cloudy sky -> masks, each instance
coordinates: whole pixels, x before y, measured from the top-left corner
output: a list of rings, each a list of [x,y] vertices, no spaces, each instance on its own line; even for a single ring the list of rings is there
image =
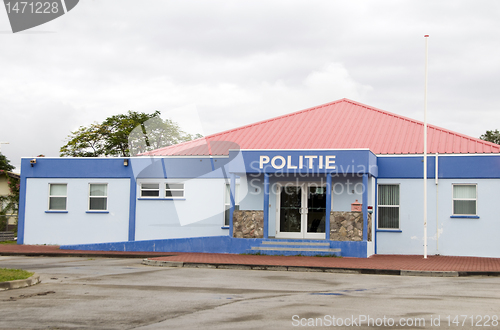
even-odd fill
[[[289,1],[256,1],[82,0],[74,9],[58,19],[26,31],[13,34],[5,10],[0,7],[0,142],[11,142],[0,149],[17,167],[21,158],[39,155],[57,156],[68,134],[80,126],[131,110],[151,113],[159,109],[163,116],[178,122],[184,130],[205,135],[329,102],[345,97],[385,110],[423,121],[425,34],[429,34],[428,119],[430,123],[475,137],[500,126],[500,1],[385,1]]]

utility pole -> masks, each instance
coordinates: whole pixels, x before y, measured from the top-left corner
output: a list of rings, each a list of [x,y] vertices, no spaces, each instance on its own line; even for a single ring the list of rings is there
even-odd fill
[[[1,151],[1,145],[4,144],[9,144],[9,142],[0,142],[0,153]]]

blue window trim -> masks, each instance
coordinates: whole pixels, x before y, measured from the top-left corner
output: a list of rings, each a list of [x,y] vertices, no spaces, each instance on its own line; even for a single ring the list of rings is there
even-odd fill
[[[459,215],[458,215],[453,215],[449,217],[452,218],[462,218],[475,219],[479,219],[480,217],[476,215],[476,216]]]
[[[221,229],[225,229],[229,230],[231,228],[228,226],[222,226]]]
[[[397,229],[393,230],[387,229],[376,229],[376,232],[390,232],[401,233],[402,231],[403,230]]]
[[[86,211],[86,213],[95,213],[106,214],[110,212],[108,211]]]
[[[66,210],[49,210],[45,211],[45,213],[68,213],[68,211]]]
[[[172,200],[186,200],[186,198],[139,198],[136,200],[141,200],[156,201],[161,200],[159,201]]]

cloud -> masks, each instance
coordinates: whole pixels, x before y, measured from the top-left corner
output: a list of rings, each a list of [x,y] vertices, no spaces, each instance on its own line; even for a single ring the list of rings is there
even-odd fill
[[[500,5],[497,1],[482,1],[481,6],[465,1],[407,1],[403,7],[396,1],[226,1],[151,1],[145,6],[129,0],[118,1],[82,1],[70,13],[32,30],[43,34],[0,34],[0,140],[11,142],[1,148],[16,165],[22,156],[31,156],[42,153],[55,157],[66,136],[79,126],[130,110],[148,112],[159,110],[174,120],[182,121],[184,129],[194,134],[202,127],[202,134],[209,134],[347,97],[386,110],[417,119],[423,120],[424,34],[429,34],[429,122],[476,137],[500,122],[499,102],[500,72],[498,32],[500,25],[497,15]],[[9,30],[7,17],[0,9],[0,32]],[[190,123],[195,113],[197,124]]]

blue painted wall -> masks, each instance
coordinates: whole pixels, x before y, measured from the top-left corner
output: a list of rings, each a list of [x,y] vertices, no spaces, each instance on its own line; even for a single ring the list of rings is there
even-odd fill
[[[68,245],[61,246],[61,249],[101,251],[127,251],[176,252],[209,253],[229,253],[233,254],[252,253],[251,247],[261,245],[263,239],[253,239],[231,238],[227,236],[219,237],[206,237],[160,240],[154,240],[130,242],[121,242],[94,244]],[[366,242],[330,242],[330,248],[340,248],[343,257],[352,257],[367,258],[367,247]],[[292,241],[290,240],[279,240],[282,241]]]
[[[500,189],[500,180],[482,179],[440,179],[438,199],[436,200],[436,186],[432,178],[428,182],[428,254],[467,256],[500,257],[500,241],[497,237],[500,230],[500,221],[498,221],[497,200],[497,193]],[[400,222],[401,232],[377,232],[377,254],[423,254],[423,181],[408,179],[379,179],[377,184],[400,184]],[[478,219],[466,218],[452,218],[452,183],[477,183],[477,205]],[[437,214],[435,205],[439,205]],[[439,236],[439,250],[437,245]]]
[[[300,154],[335,154],[338,168],[345,172],[358,169],[357,165],[373,166],[368,171],[378,177],[378,183],[397,183],[401,185],[401,232],[378,232],[376,247],[368,245],[370,251],[377,249],[377,253],[423,254],[423,246],[422,182],[423,168],[422,156],[392,156],[376,157],[367,150],[340,151],[255,151],[231,152],[230,157],[211,158],[203,157],[164,158],[131,158],[128,166],[124,166],[124,158],[37,158],[37,162],[32,168],[27,158],[21,161],[21,190],[19,216],[18,243],[62,243],[139,240],[150,240],[158,238],[183,238],[197,236],[209,236],[226,237],[228,229],[223,229],[224,189],[231,171],[238,172],[264,152],[271,157],[278,154],[296,156]],[[435,157],[428,156],[429,189],[428,212],[429,254],[485,256],[500,257],[500,241],[495,237],[500,229],[496,207],[496,197],[500,187],[500,155],[439,155],[439,196],[434,183]],[[121,188],[109,198],[117,198],[124,207],[108,214],[81,214],[82,205],[78,206],[73,205],[67,214],[55,214],[45,213],[48,201],[48,182],[70,181],[77,185],[85,185],[94,180],[124,182]],[[135,191],[140,180],[149,180],[155,181],[180,180],[187,182],[186,199],[182,201],[144,201],[137,198]],[[451,183],[478,183],[478,219],[451,218]],[[352,187],[361,182],[361,177],[333,176],[332,210],[337,211],[350,210],[350,204],[356,200],[362,202],[362,194],[347,188],[349,179]],[[241,199],[240,209],[263,209],[262,178],[250,185],[249,175],[242,175],[240,186]],[[276,228],[276,193],[270,192],[269,236],[274,236]],[[283,175],[279,177],[271,174],[271,184],[283,181],[295,180],[295,176]],[[300,177],[302,173],[298,173],[299,181],[322,180],[324,173]],[[79,189],[68,197],[87,202],[86,195]],[[103,234],[93,231],[100,221],[107,226]],[[375,190],[373,180],[368,179],[370,192]],[[373,203],[374,196],[368,194],[368,204]],[[344,186],[344,195],[334,192]],[[439,234],[439,250],[437,246],[436,230]],[[58,230],[57,234],[51,233],[52,228]],[[436,208],[438,204],[439,212],[436,220]]]
[[[368,150],[337,150],[248,150],[230,151],[230,158],[235,159],[229,165],[230,171],[236,173],[263,173],[288,174],[336,173],[340,174],[345,173],[369,173],[372,175],[377,175],[377,167],[375,154]],[[287,164],[282,168],[274,168],[272,161],[274,157],[283,157]],[[326,167],[326,161],[327,157],[333,157],[334,163],[329,164],[331,168]],[[262,164],[262,169],[260,163],[262,155],[268,157],[270,161]],[[278,167],[282,166],[282,161],[276,161],[275,165]],[[303,163],[302,169],[300,166],[300,158],[302,155]],[[305,156],[314,156],[314,159],[306,159]],[[320,166],[320,157],[322,157],[322,161]]]
[[[450,178],[500,178],[500,155],[486,155],[438,155],[438,177],[443,179]],[[382,156],[377,159],[379,178],[423,178],[423,156]],[[435,178],[435,156],[428,156],[428,178]]]
[[[69,244],[96,243],[106,241],[123,241],[128,239],[129,217],[130,185],[130,179],[90,178],[85,179],[27,178],[26,199],[28,207],[24,214],[24,244]],[[106,183],[108,192],[107,203],[108,213],[87,213],[89,205],[89,183]],[[48,213],[49,183],[67,183],[67,213]]]

